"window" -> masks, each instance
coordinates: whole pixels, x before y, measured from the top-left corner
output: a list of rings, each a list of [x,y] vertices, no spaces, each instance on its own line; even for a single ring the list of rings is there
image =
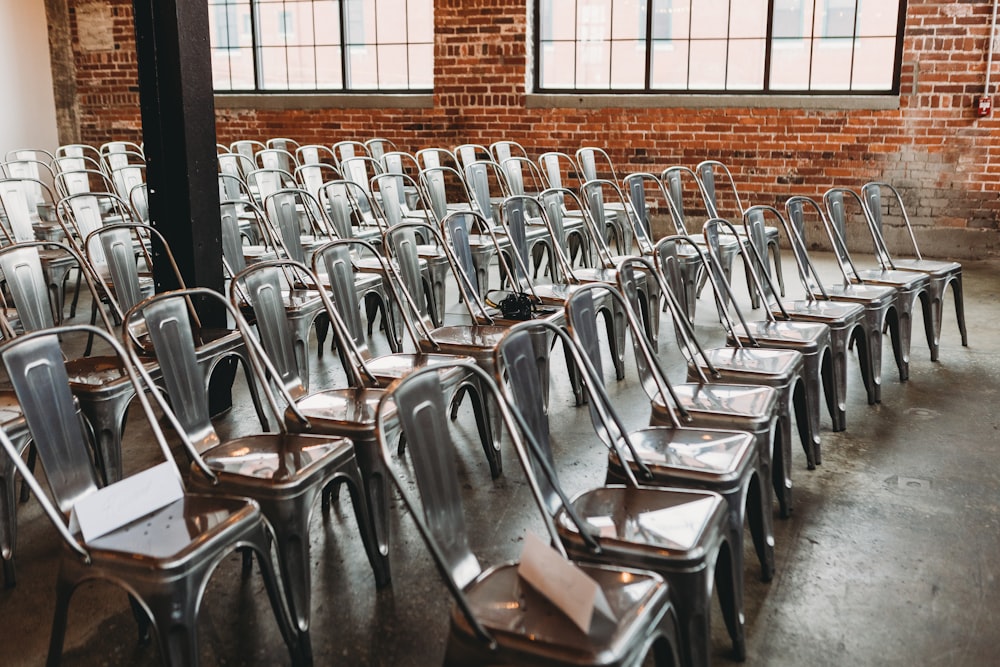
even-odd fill
[[[537,92],[623,92],[732,93],[898,93],[906,1],[899,0],[536,0],[535,37],[535,79]]]
[[[357,91],[426,92],[431,90],[433,73],[433,0],[208,0],[214,86],[218,92],[282,92],[293,91],[344,92]]]

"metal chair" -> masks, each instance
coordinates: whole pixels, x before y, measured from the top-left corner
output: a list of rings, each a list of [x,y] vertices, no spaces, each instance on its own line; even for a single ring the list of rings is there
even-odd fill
[[[920,252],[901,194],[892,184],[879,182],[868,182],[862,188],[861,193],[877,254],[885,267],[891,270],[913,271],[926,274],[931,278],[928,287],[928,299],[923,301],[924,308],[931,308],[930,318],[925,310],[924,317],[925,331],[930,349],[932,361],[938,361],[943,311],[943,298],[949,284],[952,288],[962,346],[968,346],[968,336],[965,322],[963,289],[961,264],[953,261],[940,261],[925,259]],[[911,246],[912,258],[894,258],[889,252],[883,229],[883,212],[895,213],[905,227]]]
[[[833,361],[830,327],[823,322],[791,321],[786,314],[780,319],[769,309],[765,309],[765,320],[746,321],[735,300],[730,297],[729,301],[741,324],[729,332],[728,344],[733,346],[735,338],[745,345],[795,350],[803,355],[803,373],[805,397],[805,421],[796,418],[807,457],[808,467],[812,469],[821,462],[821,445],[819,421],[821,398],[824,394],[831,400],[835,400]],[[726,229],[731,235],[735,229],[729,222],[717,218],[706,221],[703,232],[708,243],[710,264],[716,272],[716,281],[724,281],[716,252],[719,230]],[[746,246],[741,246],[739,251],[751,278],[751,288],[762,301],[766,300],[764,288],[754,267],[761,265],[763,261],[751,244],[748,254]],[[721,310],[727,300],[717,298],[716,303]],[[764,280],[769,282],[769,276],[763,275]]]
[[[901,381],[908,380],[912,327],[912,312],[918,298],[923,302],[925,328],[933,328],[933,314],[930,305],[930,275],[918,272],[893,270],[882,262],[883,258],[878,256],[879,268],[871,269],[859,269],[854,262],[848,248],[847,222],[849,215],[846,206],[852,200],[856,206],[857,215],[862,215],[867,226],[869,222],[864,202],[856,192],[847,188],[832,188],[823,194],[827,222],[837,233],[834,237],[834,252],[841,260],[851,282],[892,287],[898,292],[896,307],[899,324],[899,336],[892,339]]]
[[[140,383],[121,346],[106,332],[82,324],[27,334],[6,344],[0,352],[20,401],[52,493],[51,500],[5,435],[0,433],[0,445],[29,485],[64,543],[57,582],[55,611],[47,665],[58,665],[62,651],[71,596],[79,584],[92,580],[107,580],[127,590],[144,637],[151,622],[165,664],[195,666],[199,663],[197,615],[209,577],[221,560],[235,548],[248,548],[257,554],[268,596],[294,664],[307,663],[282,601],[270,555],[270,528],[256,502],[245,499],[187,494],[167,505],[141,514],[137,520],[86,540],[70,519],[74,510],[103,491],[91,464],[85,432],[75,410],[58,336],[80,332],[99,337],[114,350],[123,374],[142,404],[144,416],[166,461],[159,466],[162,479],[174,479],[181,489],[180,473],[143,391],[150,388]]]
[[[430,367],[413,373],[391,387],[379,405],[377,422],[383,457],[398,490],[455,601],[444,664],[453,667],[469,665],[524,666],[639,666],[651,650],[658,666],[679,665],[676,621],[667,584],[655,573],[613,566],[580,564],[579,568],[596,582],[611,606],[614,622],[599,621],[590,633],[584,633],[548,599],[520,581],[517,562],[504,562],[484,568],[471,546],[465,529],[467,517],[455,462],[455,441],[444,415],[447,400],[438,370]],[[402,473],[392,459],[391,435],[399,425],[410,445],[413,475]],[[488,376],[474,365],[463,361],[454,365],[480,377],[500,406],[504,404]],[[551,520],[545,520],[552,546],[565,558],[566,552]],[[590,528],[570,509],[570,517],[578,533],[589,537]],[[516,433],[515,426],[506,408],[502,408],[510,431]],[[415,479],[417,493],[412,493],[410,481]]]
[[[140,319],[146,326],[160,370],[160,382],[166,389],[165,400],[157,389],[152,392],[157,403],[179,435],[192,462],[188,487],[209,495],[225,495],[254,498],[274,530],[278,561],[303,657],[311,655],[310,628],[311,603],[310,522],[313,507],[322,490],[332,483],[347,483],[361,536],[370,554],[375,548],[360,472],[352,444],[347,438],[288,432],[281,418],[285,410],[295,414],[304,432],[309,430],[309,419],[297,411],[293,398],[281,383],[274,383],[286,407],[279,406],[278,399],[268,388],[267,374],[279,378],[277,371],[247,332],[248,325],[239,311],[216,292],[202,287],[164,292],[138,303],[124,316],[124,331]],[[236,328],[248,349],[258,385],[279,423],[279,431],[258,433],[223,440],[212,424],[207,390],[201,381],[198,357],[202,342],[193,337],[193,298],[199,298],[222,307],[237,324]],[[149,386],[153,382],[141,367],[134,347],[128,355]],[[266,288],[280,290],[273,272]],[[246,279],[253,290],[256,276],[267,280],[263,273]],[[258,311],[264,288],[257,290]]]
[[[683,236],[667,236],[657,242],[657,268],[671,294],[665,303],[674,305],[675,333],[682,345],[698,352],[688,358],[688,381],[697,380],[706,377],[714,383],[769,386],[777,390],[779,401],[778,432],[771,455],[772,483],[782,518],[790,515],[792,505],[791,454],[791,424],[794,413],[804,448],[809,453],[813,447],[807,424],[806,399],[803,375],[804,357],[798,350],[766,349],[752,343],[746,345],[734,333],[735,325],[728,310],[719,306],[719,315],[732,347],[704,349],[698,342],[693,328],[686,318],[677,298],[683,288],[673,253],[665,245],[685,243],[702,259],[707,282],[718,300],[724,295],[732,300],[728,282],[717,280],[718,271],[713,269],[709,260],[693,241]]]
[[[176,283],[183,289],[186,285],[167,242],[154,228],[136,223],[130,224],[106,225],[90,233],[84,241],[90,266],[101,265],[100,257],[104,260],[106,271],[95,271],[95,277],[107,295],[116,321],[122,321],[126,312],[149,295],[138,278],[137,251],[147,270],[152,270],[152,260],[148,245],[155,240],[161,259],[173,272]],[[198,360],[206,385],[215,370],[223,360],[237,360],[241,362],[247,383],[262,429],[267,429],[267,419],[260,395],[260,389],[251,369],[249,354],[241,337],[237,331],[223,327],[205,326],[196,319],[197,334],[206,344],[199,348]],[[139,321],[126,330],[130,337],[130,342],[140,350],[145,350],[148,343],[148,333]]]
[[[864,307],[856,303],[841,303],[818,299],[806,288],[806,299],[784,301],[779,297],[766,273],[765,267],[755,261],[757,271],[765,290],[764,297],[765,305],[776,318],[794,321],[819,322],[827,325],[830,329],[833,380],[832,391],[825,391],[826,402],[831,418],[834,432],[846,430],[847,358],[849,349],[856,347],[862,376],[867,392],[871,393],[870,384],[873,373],[869,353],[870,343],[867,339]],[[747,209],[743,223],[748,238],[755,249],[751,259],[758,260],[766,255],[765,218],[770,217],[778,223],[774,226],[779,230],[783,229],[788,237],[797,263],[803,260],[799,246],[791,236],[788,223],[775,207],[757,205]],[[799,275],[801,280],[804,273],[800,268]]]
[[[755,548],[760,562],[762,579],[768,582],[774,575],[774,538],[771,526],[770,457],[777,417],[776,392],[771,388],[730,385],[722,393],[702,392],[685,401],[666,378],[633,310],[634,300],[627,300],[618,290],[606,285],[592,285],[571,296],[567,302],[573,339],[592,363],[595,373],[593,380],[603,382],[596,328],[587,319],[593,309],[596,295],[607,293],[620,301],[626,312],[641,384],[651,400],[652,412],[649,430],[631,431],[637,456],[652,472],[657,485],[714,490],[727,499],[731,521],[739,534],[738,549],[742,550],[743,526],[748,515]],[[675,449],[660,430],[703,429],[702,439],[707,443],[715,435],[724,440],[723,434],[738,431],[752,436],[750,452],[744,452],[742,447],[725,448],[716,443],[705,448],[704,453],[681,446]],[[624,482],[626,477],[621,461],[612,456],[609,460],[608,482]],[[614,435],[614,429],[604,424],[605,419],[600,419],[602,432],[605,442]],[[634,275],[627,275],[623,281],[634,294]],[[684,387],[687,397],[703,387]],[[687,456],[699,462],[692,465],[687,462]],[[632,262],[624,271],[632,274]],[[762,409],[753,406],[763,400]],[[627,464],[637,468],[634,459]]]
[[[505,385],[523,425],[528,445],[517,449],[535,480],[531,487],[569,555],[577,560],[653,570],[665,578],[670,586],[680,628],[683,664],[705,665],[709,664],[712,590],[716,586],[736,659],[744,658],[742,522],[737,526],[729,504],[716,492],[693,487],[693,482],[727,488],[729,495],[740,495],[741,481],[758,462],[751,435],[745,433],[694,429],[648,428],[630,433],[619,420],[604,390],[597,370],[589,362],[582,347],[575,352],[584,371],[592,423],[602,443],[610,449],[609,461],[617,461],[618,476],[610,463],[608,477],[624,481],[586,490],[570,499],[559,487],[546,414],[539,406],[537,384],[532,376],[529,339],[531,329],[548,325],[533,323],[511,330],[498,351],[498,366],[507,378]],[[712,449],[725,459],[730,477],[709,460]],[[667,477],[683,483],[686,489],[665,482]],[[592,295],[582,292],[574,300],[578,304]],[[570,520],[577,513],[583,522]]]
[[[869,405],[881,402],[883,336],[885,331],[889,332],[894,350],[901,350],[901,332],[898,314],[898,292],[894,287],[852,282],[847,264],[841,255],[833,253],[844,281],[840,284],[824,285],[807,255],[806,218],[807,213],[818,219],[820,227],[825,231],[833,246],[844,243],[840,234],[828,221],[822,207],[813,199],[803,196],[793,196],[786,201],[785,208],[792,233],[787,236],[792,239],[797,263],[808,292],[819,299],[840,303],[858,303],[865,309],[863,323],[871,371],[870,384],[866,384]],[[895,356],[898,368],[902,374],[901,357],[898,352]]]
[[[718,192],[720,178],[723,182],[722,186],[729,189],[738,217],[742,217],[746,210],[740,196],[731,172],[725,164],[716,160],[704,160],[695,167],[702,186],[701,191],[710,218],[720,218],[724,217],[720,211]],[[768,250],[770,254],[776,279],[778,283],[781,297],[785,297],[785,288],[782,269],[780,241],[778,228],[766,226],[764,232]],[[770,276],[771,264],[766,264],[768,277]]]
[[[0,559],[2,566],[4,588],[13,588],[16,584],[15,554],[17,526],[16,517],[15,466],[9,456],[0,456]],[[16,394],[12,389],[0,389],[0,428],[10,441],[19,458],[30,443],[31,435]],[[13,338],[14,333],[5,316],[0,315],[0,334],[7,340]],[[22,501],[24,492],[22,488]]]

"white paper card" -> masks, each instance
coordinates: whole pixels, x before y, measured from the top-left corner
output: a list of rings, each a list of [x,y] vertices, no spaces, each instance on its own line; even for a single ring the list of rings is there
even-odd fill
[[[183,497],[184,491],[175,467],[171,462],[165,462],[113,484],[102,488],[77,502],[72,509],[70,520],[70,529],[73,533],[78,529],[87,543],[146,515],[156,511]]]
[[[614,621],[614,615],[599,585],[583,571],[565,558],[534,534],[529,532],[526,536],[518,570],[520,577],[532,587],[547,598],[585,633],[589,634],[596,613]]]

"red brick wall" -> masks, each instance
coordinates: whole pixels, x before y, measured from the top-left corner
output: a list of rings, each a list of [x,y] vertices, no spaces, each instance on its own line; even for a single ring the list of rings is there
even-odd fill
[[[918,224],[995,230],[1000,228],[1000,145],[994,137],[1000,125],[1000,112],[987,119],[976,118],[972,103],[983,90],[991,1],[913,0],[909,2],[899,110],[808,110],[761,108],[648,108],[626,109],[526,108],[525,98],[528,11],[524,0],[436,0],[435,92],[433,109],[217,110],[219,141],[277,136],[324,143],[384,135],[408,151],[435,145],[453,146],[467,142],[488,144],[499,138],[515,139],[536,153],[556,149],[571,152],[586,143],[605,147],[622,171],[659,171],[676,162],[691,165],[708,157],[728,163],[753,203],[778,203],[791,194],[819,195],[831,186],[857,186],[873,178],[891,180],[903,189],[911,215]],[[128,0],[109,0],[115,11],[116,51],[96,55],[76,53],[83,140],[98,143],[114,138],[137,139],[140,125],[135,79],[134,38],[130,32],[131,4]],[[993,80],[1000,81],[1000,65],[994,64]]]

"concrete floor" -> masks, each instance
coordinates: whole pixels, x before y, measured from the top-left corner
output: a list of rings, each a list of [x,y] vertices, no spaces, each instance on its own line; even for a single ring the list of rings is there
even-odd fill
[[[910,381],[901,385],[886,343],[882,404],[868,407],[855,361],[849,368],[848,431],[832,433],[828,414],[822,414],[823,465],[810,473],[796,439],[793,470],[795,509],[790,520],[775,519],[777,574],[769,584],[758,581],[756,564],[748,555],[746,570],[747,665],[996,665],[1000,588],[994,563],[1000,542],[1000,408],[1000,338],[993,328],[1000,320],[1000,260],[963,262],[970,348],[960,347],[951,294],[947,295],[939,363],[930,362],[920,322],[914,327]],[[346,494],[328,516],[314,512],[312,638],[317,665],[425,666],[442,662],[451,602],[411,521],[394,502],[391,587],[376,591]],[[0,592],[0,663],[9,667],[43,663],[51,621],[59,541],[33,500],[19,508],[18,585]],[[207,590],[200,616],[200,646],[204,665],[272,665],[289,663],[258,576],[242,577],[238,555],[220,565]],[[106,584],[86,584],[73,597],[63,665],[158,665],[156,646],[136,644],[134,623],[124,593]],[[467,493],[479,519],[472,532],[487,560],[517,557],[525,528],[542,532],[538,514],[509,449],[504,477],[492,481],[480,449],[474,444],[463,450],[461,462]],[[564,484],[572,491],[602,482],[606,455],[594,437],[584,408],[574,408],[566,382],[555,380],[550,411]],[[631,370],[628,379],[610,386],[627,424],[641,426],[648,420],[648,403]],[[151,445],[133,409],[124,456],[127,470],[137,470],[151,462]],[[219,421],[220,430],[235,433],[253,429],[256,420],[239,387],[235,409]],[[704,342],[719,342],[719,331],[705,294],[699,304],[698,327]],[[334,354],[314,361],[314,388],[339,375]],[[717,665],[731,663],[721,623],[716,623],[713,659]],[[684,366],[673,344],[661,346],[661,356],[681,381]],[[833,277],[834,267],[829,256],[817,255],[822,275]],[[553,377],[565,377],[561,353],[555,353]],[[458,429],[471,435],[470,418],[462,416]],[[788,264],[784,275],[794,281],[794,268]]]

